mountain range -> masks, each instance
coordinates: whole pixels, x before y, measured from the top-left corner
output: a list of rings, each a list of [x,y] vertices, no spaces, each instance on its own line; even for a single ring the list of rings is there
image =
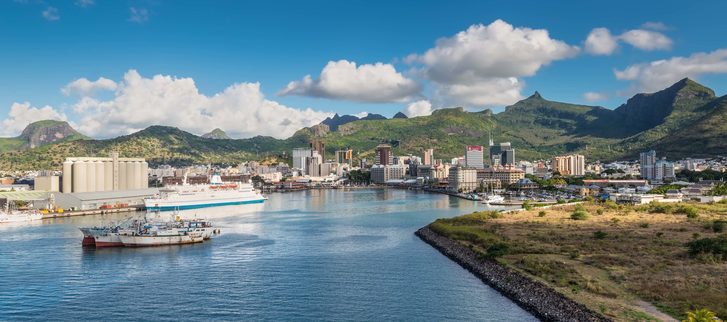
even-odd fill
[[[657,93],[637,94],[615,109],[550,101],[537,92],[495,114],[490,110],[471,112],[461,108],[438,109],[428,116],[408,118],[402,114],[390,119],[374,113],[362,118],[350,115],[335,115],[314,126],[301,129],[288,139],[258,136],[246,139],[230,139],[219,128],[201,137],[172,127],[154,126],[132,134],[105,140],[93,140],[81,135],[64,122],[44,121],[33,123],[17,138],[0,139],[0,169],[57,169],[66,156],[106,155],[111,151],[118,151],[123,156],[144,157],[153,164],[173,164],[210,163],[231,164],[252,159],[287,160],[293,147],[305,147],[315,136],[325,142],[329,153],[344,147],[352,148],[356,157],[373,159],[375,146],[381,143],[392,143],[395,153],[420,155],[425,148],[435,148],[435,158],[449,159],[463,154],[464,145],[486,145],[491,136],[495,142],[510,141],[516,150],[516,159],[541,159],[564,153],[582,153],[590,160],[634,159],[642,150],[656,148],[659,156],[671,158],[716,156],[727,152],[727,96],[716,97],[714,91],[689,79],[684,79]]]

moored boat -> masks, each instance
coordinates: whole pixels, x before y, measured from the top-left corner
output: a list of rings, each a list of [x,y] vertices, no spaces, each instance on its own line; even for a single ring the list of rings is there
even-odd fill
[[[182,210],[203,208],[220,206],[252,204],[263,203],[267,198],[254,189],[251,183],[223,183],[218,175],[213,175],[210,184],[200,184],[190,185],[186,184],[175,186],[167,186],[166,189],[162,189],[158,195],[144,200],[146,209],[150,211],[165,211]]]

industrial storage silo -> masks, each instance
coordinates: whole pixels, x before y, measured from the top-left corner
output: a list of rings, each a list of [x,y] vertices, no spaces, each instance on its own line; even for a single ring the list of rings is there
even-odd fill
[[[96,165],[94,161],[89,161],[84,163],[86,163],[86,191],[91,192],[95,192],[96,190]]]
[[[141,166],[142,176],[141,178],[142,180],[140,188],[143,189],[149,188],[148,187],[148,180],[149,182],[148,176],[149,178],[148,169],[148,163],[146,162],[141,162]]]
[[[68,193],[72,192],[72,188],[73,184],[72,183],[73,177],[72,172],[73,162],[71,161],[64,161],[63,164],[62,188],[62,192],[67,193]]]
[[[134,162],[125,162],[126,171],[126,175],[127,187],[128,190],[135,189],[135,177]]]
[[[121,190],[127,190],[127,173],[126,162],[120,161],[118,163],[118,174],[119,182],[118,189]]]
[[[73,178],[73,192],[86,192],[87,190],[86,186],[87,182],[86,166],[86,162],[82,161],[75,161],[72,166]]]
[[[113,173],[113,162],[109,161],[105,161],[104,163],[103,161],[104,175],[104,191],[112,191],[113,189],[113,182],[114,178]]]
[[[100,161],[94,161],[95,165],[96,175],[95,190],[98,191],[104,191],[105,189],[105,180],[106,180],[104,168],[104,162]]]
[[[142,174],[142,169],[141,162],[133,162],[134,176],[134,189],[140,189],[142,184],[142,178],[141,180]]]

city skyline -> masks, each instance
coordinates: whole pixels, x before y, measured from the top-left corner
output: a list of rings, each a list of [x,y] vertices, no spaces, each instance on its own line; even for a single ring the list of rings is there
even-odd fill
[[[411,115],[427,114],[433,109],[461,105],[475,110],[489,107],[497,111],[537,90],[550,99],[615,107],[636,91],[652,91],[684,77],[692,77],[723,94],[726,52],[711,39],[719,36],[716,15],[724,4],[684,8],[695,4],[661,4],[657,7],[639,3],[626,13],[615,5],[606,8],[593,4],[529,4],[527,12],[502,4],[495,8],[485,3],[434,4],[427,1],[414,6],[397,3],[386,7],[360,2],[343,7],[322,3],[242,4],[224,1],[213,8],[179,2],[174,9],[167,2],[86,2],[7,1],[0,4],[0,24],[7,47],[26,49],[3,52],[5,77],[0,78],[0,136],[16,136],[29,122],[42,119],[66,119],[83,133],[100,139],[126,134],[154,124],[173,125],[200,135],[220,126],[235,138],[263,135],[286,137],[299,128],[312,125],[333,114],[379,113],[390,116],[402,110]],[[574,17],[566,22],[547,14],[562,10]],[[297,8],[297,14],[279,12],[276,5]],[[446,73],[466,65],[470,73]],[[512,45],[520,55],[498,49]],[[280,14],[268,21],[264,13]],[[344,21],[338,18],[342,11],[347,13]],[[293,50],[295,59],[284,59]],[[462,54],[442,56],[443,51]],[[22,22],[25,28],[12,28]],[[285,44],[272,39],[286,39]]]

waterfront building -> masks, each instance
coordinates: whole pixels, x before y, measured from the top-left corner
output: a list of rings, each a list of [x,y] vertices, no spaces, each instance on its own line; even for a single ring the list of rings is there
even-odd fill
[[[552,159],[551,163],[551,167],[553,172],[557,172],[565,176],[581,176],[585,175],[585,159],[583,155],[573,154],[571,155],[561,156],[557,156]]]
[[[523,179],[525,174],[523,170],[513,167],[493,167],[489,168],[486,168],[479,172],[479,180],[491,179],[495,179],[501,181],[502,186],[508,186],[517,182],[518,180]]]
[[[119,158],[117,153],[111,153],[111,157],[106,158],[92,157],[68,157],[63,164],[62,189],[63,193],[78,192],[96,192],[125,190],[146,189],[148,186],[148,163],[142,158]]]
[[[465,167],[469,168],[482,169],[484,168],[484,154],[482,146],[478,146],[468,145],[465,149]]]
[[[370,168],[371,182],[379,184],[383,184],[390,180],[395,180],[404,179],[406,171],[406,166],[396,165],[375,165]]]
[[[389,165],[393,164],[393,156],[391,150],[391,146],[387,144],[381,144],[377,146],[375,150],[376,154],[375,164],[378,165]]]
[[[452,167],[449,169],[448,182],[449,189],[453,191],[460,192],[470,192],[474,190],[478,187],[477,173],[477,169],[473,168],[469,168],[459,166],[455,167]]]
[[[433,149],[429,148],[431,149],[426,149],[424,152],[423,165],[433,165],[434,160]]]
[[[316,152],[320,155],[322,160],[326,160],[325,157],[325,146],[324,142],[319,139],[315,138],[317,139],[313,139],[310,143],[309,146],[311,150]]]

